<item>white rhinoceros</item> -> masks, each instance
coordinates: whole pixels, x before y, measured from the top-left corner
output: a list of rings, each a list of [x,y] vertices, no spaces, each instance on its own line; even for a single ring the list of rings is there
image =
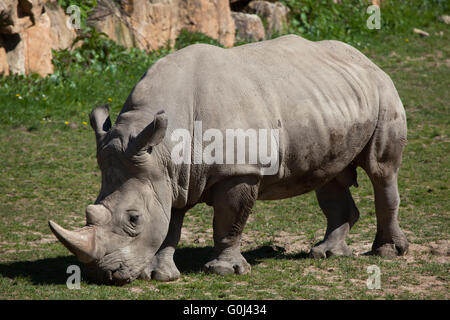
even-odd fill
[[[371,251],[379,256],[406,254],[408,243],[398,224],[399,197],[397,179],[407,133],[405,112],[393,83],[384,72],[353,47],[338,41],[312,42],[297,36],[289,35],[272,40],[225,49],[203,44],[193,45],[164,57],[152,66],[132,90],[115,124],[111,126],[108,106],[96,107],[91,114],[91,124],[96,134],[98,163],[102,173],[101,191],[96,202],[86,208],[87,225],[77,231],[69,231],[50,221],[50,227],[59,240],[85,264],[88,276],[92,281],[119,284],[129,282],[138,277],[171,280],[178,278],[180,274],[172,258],[179,239],[184,214],[196,204],[203,202],[215,208],[213,225],[215,249],[205,269],[220,274],[249,272],[250,266],[240,252],[240,238],[248,216],[257,199],[281,199],[298,195],[314,190],[328,222],[325,238],[311,249],[311,257],[323,258],[333,255],[352,255],[344,239],[360,215],[348,188],[356,183],[356,167],[363,168],[373,183],[377,221],[377,233]],[[266,175],[263,169],[268,166],[258,158],[256,162],[192,161],[197,157],[195,147],[207,147],[208,143],[194,136],[210,129],[225,136],[226,129],[240,129],[248,134],[245,138],[252,138],[251,130],[269,130],[277,133],[277,138],[270,148],[276,151],[276,170]],[[184,145],[191,148],[184,161],[174,161],[174,150],[180,143],[173,135],[181,130],[190,133],[193,139]],[[235,156],[234,141],[216,145],[216,152]],[[245,150],[246,159],[254,156],[252,149]]]

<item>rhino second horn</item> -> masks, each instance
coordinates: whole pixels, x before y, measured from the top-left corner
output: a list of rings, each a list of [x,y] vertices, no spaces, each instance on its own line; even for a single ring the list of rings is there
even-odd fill
[[[88,225],[103,225],[109,222],[111,218],[111,214],[108,209],[104,206],[100,204],[96,204],[98,205],[89,205],[86,209],[86,220]]]
[[[63,228],[54,222],[49,219],[49,226],[51,230],[62,244],[78,258],[82,263],[88,263],[101,258],[96,256],[95,233],[95,227],[84,227],[79,230],[75,231],[70,231]]]

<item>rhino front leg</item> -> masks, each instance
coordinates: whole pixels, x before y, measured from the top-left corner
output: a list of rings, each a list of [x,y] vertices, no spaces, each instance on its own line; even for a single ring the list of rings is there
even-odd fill
[[[152,279],[163,281],[172,281],[178,279],[180,276],[180,272],[176,266],[173,258],[176,247],[180,239],[182,225],[185,214],[187,210],[183,209],[172,209],[168,233],[163,243],[153,259],[151,265],[145,270],[141,276],[141,278]]]
[[[316,191],[316,194],[319,204],[327,219],[327,229],[324,239],[315,245],[310,252],[310,256],[314,258],[326,258],[332,256],[351,256],[352,252],[346,243],[345,239],[349,231],[359,217],[359,212],[352,197],[348,186],[341,183],[336,179],[334,179]]]
[[[248,217],[257,197],[259,181],[258,177],[235,177],[215,187],[213,191],[212,204],[214,208],[213,230],[214,232],[214,243],[215,247],[211,259],[205,266],[205,271],[216,273],[222,275],[235,273],[240,274],[248,273],[251,269],[250,265],[242,255],[240,251],[240,245],[241,235]]]

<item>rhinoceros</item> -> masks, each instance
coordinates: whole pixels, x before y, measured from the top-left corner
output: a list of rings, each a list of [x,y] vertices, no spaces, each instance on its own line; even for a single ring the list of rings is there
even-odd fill
[[[383,256],[403,255],[407,252],[408,242],[398,223],[399,196],[397,180],[407,136],[406,116],[402,103],[390,77],[355,48],[342,42],[329,40],[313,42],[293,34],[270,40],[227,49],[203,44],[195,44],[170,54],[156,62],[137,83],[128,97],[114,125],[110,121],[108,105],[93,108],[89,121],[95,132],[98,164],[102,174],[100,191],[97,200],[86,208],[86,226],[76,231],[67,230],[49,220],[51,231],[85,266],[87,279],[99,283],[124,284],[139,278],[169,281],[181,277],[172,257],[179,241],[184,214],[199,202],[214,207],[213,232],[214,248],[204,270],[217,274],[246,273],[252,268],[240,252],[241,236],[248,217],[256,200],[282,199],[314,191],[328,222],[324,239],[312,247],[310,254],[313,258],[353,255],[346,243],[346,236],[360,216],[349,188],[356,183],[356,170],[359,166],[368,174],[374,190],[377,230],[371,253]],[[173,140],[173,132],[181,129],[194,135],[195,123],[200,123],[202,132],[212,128],[218,132],[234,129],[277,130],[276,150],[277,170],[265,175],[261,161],[251,163],[194,162],[195,149],[182,162],[173,160],[173,150],[180,140]],[[195,137],[190,144],[200,143]]]

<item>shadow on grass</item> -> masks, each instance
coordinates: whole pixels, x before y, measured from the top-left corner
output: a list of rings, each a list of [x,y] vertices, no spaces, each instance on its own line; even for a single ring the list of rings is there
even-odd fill
[[[23,261],[7,263],[0,263],[0,276],[12,279],[23,278],[28,279],[34,285],[65,284],[69,276],[66,272],[69,265],[80,265],[80,262],[73,256],[62,256],[60,257],[43,259],[31,261]],[[208,260],[212,252],[213,248],[209,246],[205,247],[181,247],[176,250],[174,260],[179,270],[183,273],[196,273],[202,271],[203,266]],[[251,265],[257,265],[265,259],[304,259],[308,257],[308,253],[304,252],[293,254],[285,254],[284,248],[273,246],[263,246],[243,252],[243,255]]]
[[[23,261],[7,263],[0,263],[0,275],[6,278],[16,279],[17,278],[27,278],[35,285],[61,284],[65,284],[69,275],[66,272],[69,265],[78,265],[80,264],[74,256],[60,256],[62,257],[39,259],[41,260],[27,261]]]
[[[214,248],[208,245],[207,247],[186,247],[178,248],[175,252],[174,261],[181,273],[196,273],[202,271],[204,265],[208,260]],[[295,260],[308,258],[308,253],[303,251],[295,254],[286,254],[284,247],[264,245],[251,250],[243,251],[242,254],[250,265],[256,265],[267,259],[290,259]]]

